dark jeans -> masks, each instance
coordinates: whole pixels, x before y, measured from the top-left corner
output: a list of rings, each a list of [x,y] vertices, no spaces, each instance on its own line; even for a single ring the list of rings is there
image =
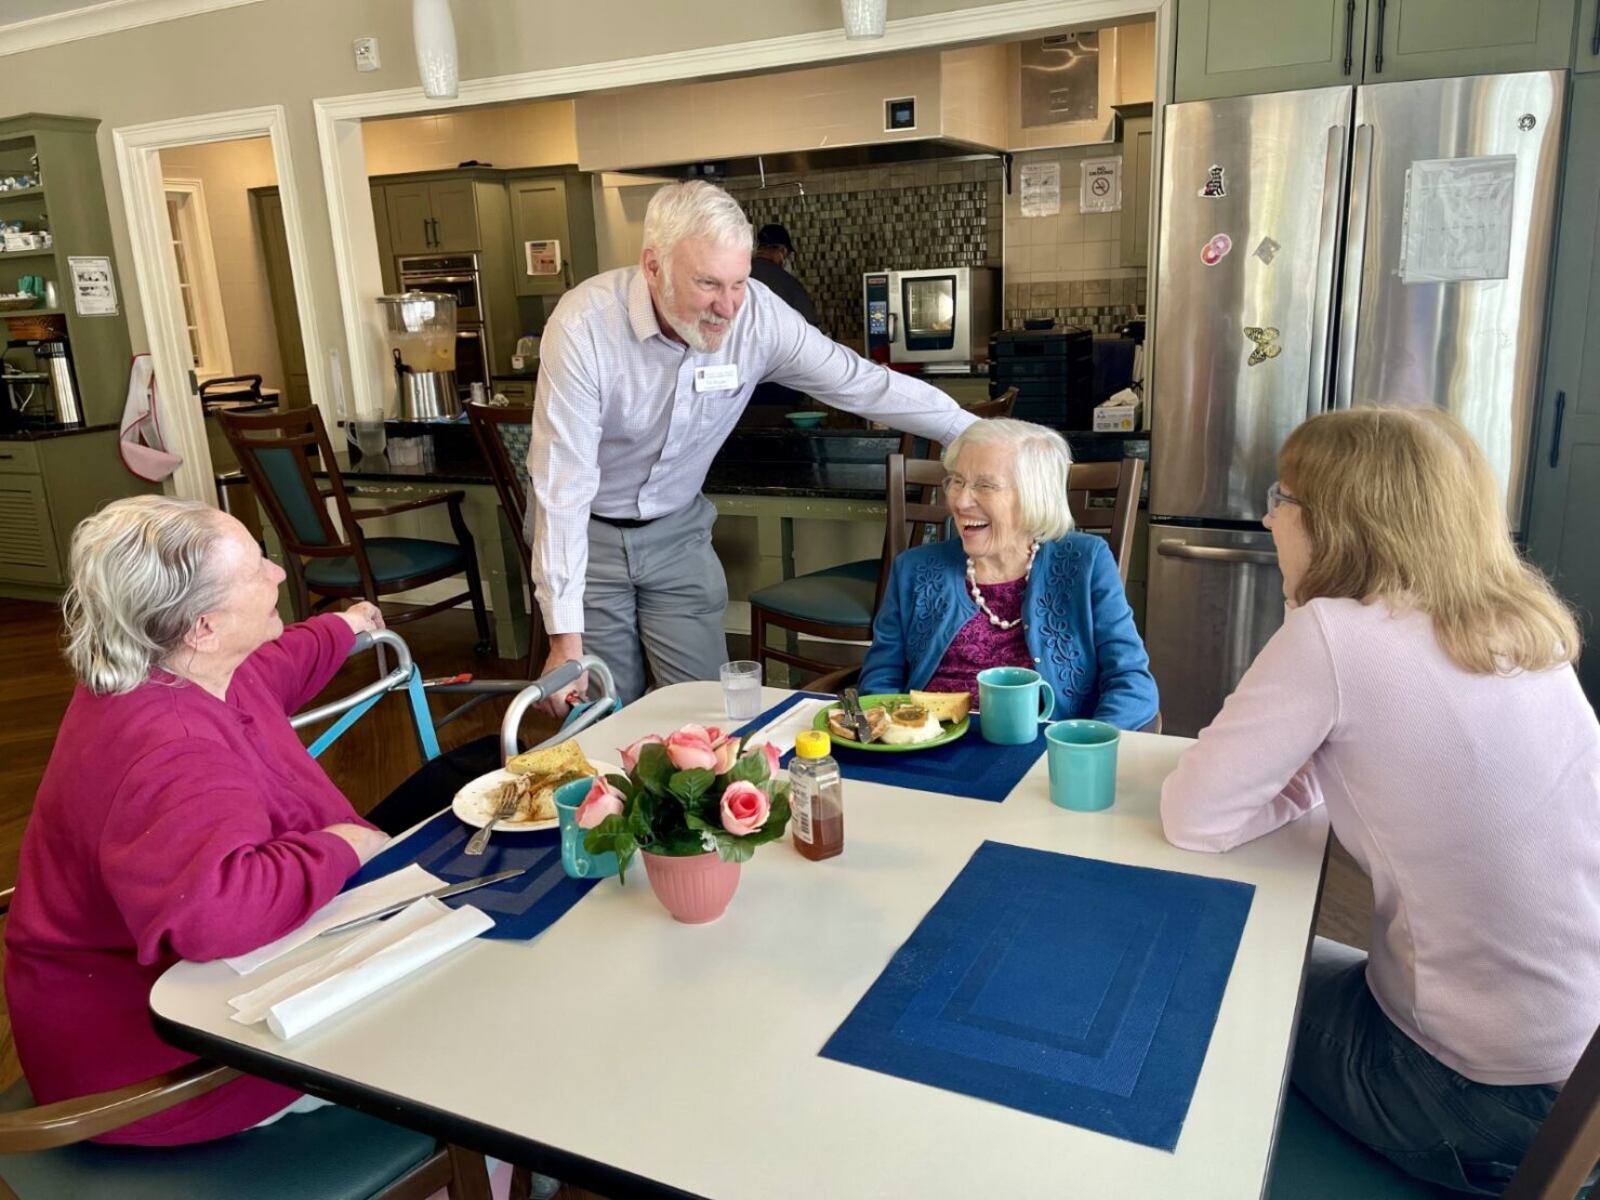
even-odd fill
[[[1340,943],[1317,937],[1311,954],[1292,1075],[1293,1084],[1332,1121],[1411,1175],[1466,1194],[1500,1196],[1554,1102],[1558,1088],[1546,1085],[1496,1086],[1473,1082],[1443,1064],[1406,1036],[1382,1011],[1365,983],[1366,954]]]

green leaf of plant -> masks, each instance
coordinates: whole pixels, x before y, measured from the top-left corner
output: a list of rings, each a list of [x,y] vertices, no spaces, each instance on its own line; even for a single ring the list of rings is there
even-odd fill
[[[668,793],[670,780],[675,771],[663,745],[653,744],[646,747],[640,752],[635,770],[639,782],[654,795],[660,796]]]
[[[612,814],[603,819],[599,824],[587,831],[584,840],[584,849],[593,854],[600,854],[615,850],[619,844],[618,837],[627,837],[631,843],[632,837],[628,833],[624,819],[618,815]]]
[[[756,846],[751,837],[736,837],[725,832],[717,837],[718,854],[723,861],[743,863],[753,856]]]
[[[746,781],[759,785],[764,784],[770,777],[764,753],[758,750],[739,759],[729,771],[726,777],[729,784],[741,781]]]
[[[671,793],[689,805],[693,804],[706,794],[715,781],[715,774],[709,770],[698,768],[675,773],[671,777],[668,784]]]

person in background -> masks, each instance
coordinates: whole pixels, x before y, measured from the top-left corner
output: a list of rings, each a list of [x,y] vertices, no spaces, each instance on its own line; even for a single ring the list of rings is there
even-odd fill
[[[1412,1175],[1468,1194],[1499,1195],[1600,1021],[1600,727],[1573,670],[1580,639],[1574,618],[1543,578],[1519,559],[1503,515],[1503,488],[1461,424],[1442,412],[1376,408],[1325,414],[1298,427],[1281,452],[1266,519],[1277,549],[1288,607],[1284,622],[1163,787],[1160,810],[1167,839],[1190,850],[1227,851],[1325,804],[1333,830],[1374,884],[1369,953],[1318,937],[1308,967],[1292,1080],[1311,1102],[1337,1124]]]
[[[772,223],[762,226],[756,235],[750,275],[787,303],[813,327],[820,327],[820,319],[811,297],[802,283],[787,267],[795,252],[789,235],[784,225]]]
[[[1141,729],[1155,721],[1159,706],[1156,686],[1109,544],[1094,535],[1073,532],[1066,483],[1072,459],[1066,441],[1054,430],[1019,420],[993,419],[976,423],[945,448],[943,495],[959,538],[908,549],[896,558],[860,676],[859,689],[866,694],[917,691],[967,692],[978,701],[977,673],[993,666],[1021,666],[1037,670],[1053,688],[1056,719],[1092,717],[1126,729]]]
[[[715,185],[695,180],[660,188],[646,210],[640,265],[598,274],[564,294],[545,328],[528,458],[532,576],[551,644],[544,672],[589,651],[607,661],[625,703],[643,694],[648,663],[658,684],[716,678],[727,653],[723,630],[727,583],[710,539],[716,508],[699,493],[713,459],[761,381],[778,381],[840,408],[943,443],[951,440],[975,419],[930,385],[871,363],[820,333],[764,285],[751,279],[752,227],[735,200]],[[552,697],[541,707],[558,716],[585,693],[582,679],[564,696]]]
[[[47,1104],[140,1082],[195,1061],[158,1038],[147,1010],[150,991],[163,972],[179,960],[203,961],[248,953],[300,926],[387,840],[362,820],[303,748],[287,719],[335,676],[359,633],[383,628],[382,614],[368,602],[285,629],[277,614],[278,586],[285,577],[237,520],[199,502],[144,495],[115,502],[78,525],[71,544],[71,588],[64,601],[68,658],[77,679],[23,839],[17,886],[5,935],[4,988],[21,1067],[38,1103]],[[245,1077],[99,1139],[150,1146],[196,1143],[240,1132],[305,1102],[293,1090]]]

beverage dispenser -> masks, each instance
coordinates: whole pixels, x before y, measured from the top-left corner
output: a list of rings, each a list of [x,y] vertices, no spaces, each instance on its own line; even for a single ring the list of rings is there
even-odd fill
[[[385,311],[387,343],[396,375],[396,393],[398,416],[410,420],[450,419],[461,411],[456,381],[456,297],[440,293],[413,291],[378,298]]]

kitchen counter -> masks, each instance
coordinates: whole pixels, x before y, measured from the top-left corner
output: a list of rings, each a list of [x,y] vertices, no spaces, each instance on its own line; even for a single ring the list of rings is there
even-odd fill
[[[110,422],[84,425],[64,425],[53,422],[42,422],[8,429],[0,429],[0,441],[37,441],[67,437],[119,429],[119,424]]]

